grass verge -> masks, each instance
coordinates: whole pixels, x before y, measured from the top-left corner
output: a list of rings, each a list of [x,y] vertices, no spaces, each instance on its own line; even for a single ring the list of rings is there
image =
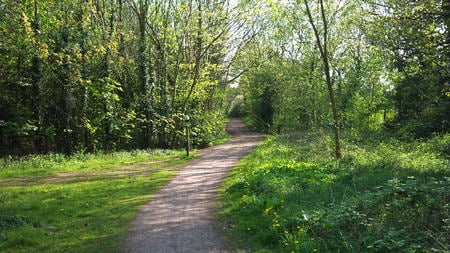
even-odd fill
[[[59,173],[72,172],[87,172],[107,170],[114,167],[142,162],[155,161],[161,159],[169,159],[181,157],[185,154],[183,150],[170,150],[156,149],[154,150],[139,150],[105,153],[100,152],[91,154],[77,153],[71,156],[60,154],[34,155],[17,158],[7,157],[0,159],[0,178],[27,177],[44,176],[55,175]]]
[[[439,136],[425,142],[402,143],[394,139],[382,138],[347,138],[344,142],[346,153],[343,159],[338,161],[331,159],[332,140],[321,132],[299,133],[269,138],[255,151],[243,160],[237,168],[233,170],[222,187],[221,196],[223,204],[219,215],[226,226],[228,234],[236,244],[235,247],[251,252],[448,252],[450,247],[450,135]]]
[[[50,183],[23,185],[9,185],[0,187],[0,252],[121,252],[123,236],[139,209],[157,190],[168,182],[174,175],[173,167],[181,167],[193,158],[181,158],[171,162],[161,162],[171,170],[158,169],[152,170],[142,167],[143,173],[115,175],[106,175],[89,179],[61,181]],[[106,164],[121,164],[122,156],[101,154],[97,157],[90,154],[82,163],[80,158],[73,158],[83,171],[88,167],[91,172],[100,163],[104,172],[109,168]],[[145,156],[147,160],[164,159],[173,157],[178,152],[164,151],[165,155],[159,153],[153,156],[148,152],[135,160],[130,156],[126,163],[141,161]],[[59,169],[61,165],[55,162],[56,168],[46,164],[46,170],[40,174],[52,174]],[[69,158],[65,157],[62,163],[69,164],[75,163]],[[31,176],[29,172],[22,174],[27,177]],[[74,167],[67,171],[77,171]],[[109,161],[116,158],[118,161]],[[29,158],[29,160],[42,158]],[[0,186],[2,182],[0,177]]]

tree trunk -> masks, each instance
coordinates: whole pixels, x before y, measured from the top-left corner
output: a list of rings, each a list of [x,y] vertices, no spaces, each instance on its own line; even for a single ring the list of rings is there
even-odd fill
[[[40,89],[42,77],[42,70],[40,52],[40,42],[41,24],[39,10],[39,4],[37,0],[34,0],[34,20],[32,25],[34,36],[34,46],[35,52],[32,61],[32,94],[32,107],[33,105],[34,118],[37,129],[36,137],[34,139],[34,146],[38,153],[42,152],[43,144],[44,139],[42,135],[42,119],[40,101]]]
[[[329,60],[329,55],[327,47],[328,31],[328,25],[323,4],[323,0],[319,1],[323,26],[323,44],[319,32],[316,26],[312,17],[310,9],[308,4],[308,0],[304,0],[304,2],[309,20],[314,32],[316,38],[316,42],[320,52],[321,58],[323,62],[327,86],[333,114],[333,126],[335,138],[334,153],[335,157],[338,159],[342,158],[340,143],[339,118],[337,110],[336,101],[334,93]]]
[[[83,122],[88,122],[89,120],[88,112],[89,100],[88,87],[87,89],[86,82],[89,77],[88,56],[87,58],[88,48],[88,33],[82,21],[87,17],[84,17],[88,15],[86,10],[82,8],[78,17],[79,21],[79,32],[81,36],[80,44],[81,54],[81,78],[84,83],[81,90],[82,102],[80,115]],[[91,135],[89,129],[85,126],[83,126],[81,135],[80,140],[83,147],[87,149],[87,151],[93,151],[93,148],[91,140]],[[85,0],[83,4],[86,5],[88,4],[88,0]]]
[[[141,108],[146,118],[146,122],[143,127],[142,146],[143,148],[147,148],[150,146],[151,142],[153,130],[153,125],[151,121],[154,112],[152,103],[153,93],[153,87],[151,87],[151,83],[149,69],[150,71],[149,52],[149,47],[147,41],[147,21],[148,11],[149,5],[148,0],[139,0],[137,4],[138,5],[134,5],[134,9],[138,18],[139,33],[138,58],[138,82],[139,88],[141,92],[142,102]]]
[[[188,93],[183,102],[183,106],[182,107],[185,114],[186,110],[187,104],[200,78],[200,69],[201,59],[203,54],[202,50],[203,46],[203,40],[202,36],[203,28],[203,23],[202,2],[199,0],[197,1],[198,5],[198,9],[197,28],[197,35],[194,56],[195,60],[194,61],[193,79]]]

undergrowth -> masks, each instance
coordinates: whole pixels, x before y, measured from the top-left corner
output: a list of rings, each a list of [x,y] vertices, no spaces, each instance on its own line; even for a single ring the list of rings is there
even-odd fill
[[[298,133],[269,138],[258,149],[243,160],[226,181],[222,189],[223,206],[219,215],[228,228],[228,233],[236,243],[236,247],[252,252],[449,252],[450,246],[450,135],[437,136],[430,140],[405,143],[397,140],[384,137],[347,138],[344,140],[345,156],[340,160],[331,159],[332,140],[320,131],[309,133]]]

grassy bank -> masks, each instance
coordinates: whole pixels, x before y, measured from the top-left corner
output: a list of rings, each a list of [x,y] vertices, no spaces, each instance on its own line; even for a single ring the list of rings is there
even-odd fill
[[[161,151],[146,151],[124,152],[109,154],[85,155],[81,154],[71,157],[55,155],[27,157],[20,160],[1,160],[2,166],[0,172],[0,252],[120,252],[123,235],[142,204],[146,202],[151,196],[155,192],[173,177],[174,173],[171,169],[182,165],[192,159],[178,157],[181,153],[177,151]],[[55,175],[60,172],[83,173],[83,177],[77,179],[77,175],[65,179]],[[152,165],[139,164],[132,168],[115,168],[119,165],[135,163],[142,161],[153,161]],[[45,180],[34,184],[32,175],[46,175]],[[26,185],[20,180],[28,179]]]
[[[340,161],[331,159],[332,140],[319,131],[311,133],[299,133],[269,138],[254,152],[241,162],[226,181],[222,190],[223,205],[220,217],[227,226],[229,235],[236,243],[236,247],[252,252],[448,252],[450,248],[450,161],[450,135],[436,137],[429,141],[405,143],[384,137],[345,138],[344,143],[346,154]]]

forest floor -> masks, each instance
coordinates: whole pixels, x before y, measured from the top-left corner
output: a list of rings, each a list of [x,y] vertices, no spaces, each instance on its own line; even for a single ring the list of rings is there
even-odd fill
[[[125,252],[187,252],[230,252],[226,240],[222,235],[214,215],[217,192],[222,180],[231,168],[235,166],[240,159],[256,147],[264,137],[262,135],[250,132],[246,126],[239,120],[231,120],[228,129],[232,137],[230,141],[224,144],[212,147],[206,150],[203,156],[177,171],[175,178],[158,193],[144,206],[133,224],[132,228],[126,237]]]

